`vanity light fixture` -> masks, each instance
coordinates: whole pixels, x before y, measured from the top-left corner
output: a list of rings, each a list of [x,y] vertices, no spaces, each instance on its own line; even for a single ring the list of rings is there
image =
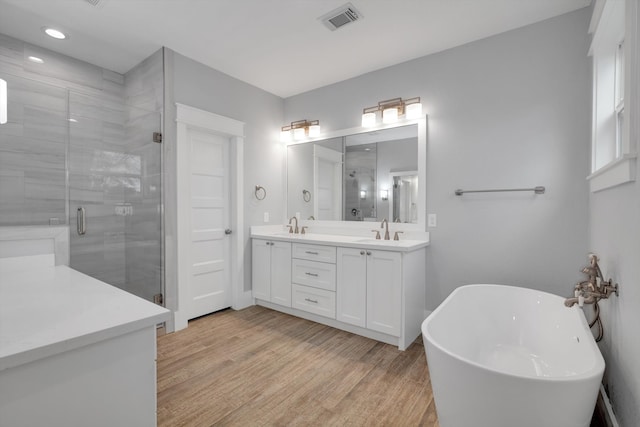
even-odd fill
[[[7,82],[0,78],[0,124],[3,124],[7,123],[8,98],[7,86]]]
[[[366,199],[366,194],[368,193],[364,190],[361,190],[360,193],[360,199]]]
[[[281,128],[281,141],[286,142],[293,140],[300,140],[308,137],[313,138],[320,136],[320,129],[319,120],[299,120]]]
[[[408,98],[410,99],[395,98],[378,102],[376,106],[364,108],[362,118],[362,127],[371,127],[376,124],[377,114],[380,110],[383,124],[389,124],[397,122],[402,115],[408,120],[420,118],[422,114],[422,105],[420,102],[420,97]]]
[[[55,39],[62,40],[66,39],[68,36],[63,32],[57,29],[49,27],[43,27],[42,30],[50,37],[51,37]]]

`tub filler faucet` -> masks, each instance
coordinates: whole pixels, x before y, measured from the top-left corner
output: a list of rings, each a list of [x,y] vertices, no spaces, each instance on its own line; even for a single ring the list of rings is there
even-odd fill
[[[581,270],[588,276],[588,280],[582,281],[575,285],[574,290],[574,297],[565,299],[565,306],[570,307],[577,303],[581,306],[584,304],[594,304],[601,299],[607,299],[612,294],[618,295],[618,284],[613,284],[611,279],[605,281],[598,263],[598,257],[594,254],[589,254],[590,265]]]
[[[595,316],[595,319],[588,324],[590,328],[597,324],[598,326],[598,334],[595,339],[598,343],[603,337],[604,331],[600,317],[600,310],[597,303],[602,299],[607,299],[613,294],[618,295],[618,284],[613,284],[612,279],[605,281],[598,263],[598,257],[594,254],[589,254],[589,266],[582,269],[582,272],[588,276],[588,280],[582,281],[575,285],[574,290],[574,297],[565,299],[564,306],[571,307],[577,303],[581,308],[586,304],[593,304]]]

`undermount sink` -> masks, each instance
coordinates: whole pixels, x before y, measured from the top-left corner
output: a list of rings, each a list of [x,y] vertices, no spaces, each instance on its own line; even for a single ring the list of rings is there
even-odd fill
[[[297,237],[301,235],[299,234],[292,233],[286,232],[280,232],[278,233],[274,233],[273,236],[276,237]]]
[[[357,243],[371,244],[384,245],[388,245],[392,246],[401,244],[399,240],[387,240],[371,238],[366,238],[368,239],[362,239],[357,241]]]

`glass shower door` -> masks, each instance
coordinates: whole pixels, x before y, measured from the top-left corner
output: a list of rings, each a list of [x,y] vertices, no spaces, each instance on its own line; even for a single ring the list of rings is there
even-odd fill
[[[150,301],[162,292],[163,277],[161,244],[161,145],[153,141],[153,132],[160,132],[160,114],[125,105],[112,97],[69,92],[69,146],[68,169],[69,191],[70,267]]]

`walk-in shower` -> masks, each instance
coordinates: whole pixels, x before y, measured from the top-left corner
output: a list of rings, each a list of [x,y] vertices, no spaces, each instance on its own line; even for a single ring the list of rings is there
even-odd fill
[[[28,69],[15,67],[15,75],[0,56],[0,77],[8,82],[8,122],[0,126],[0,227],[69,225],[70,234],[70,267],[149,300],[162,292],[161,145],[153,141],[153,133],[161,131],[161,114],[128,105],[124,76],[82,63],[81,72],[74,69],[80,65],[58,63],[59,69],[52,68],[41,74]],[[64,84],[68,80],[76,80],[73,84]]]

